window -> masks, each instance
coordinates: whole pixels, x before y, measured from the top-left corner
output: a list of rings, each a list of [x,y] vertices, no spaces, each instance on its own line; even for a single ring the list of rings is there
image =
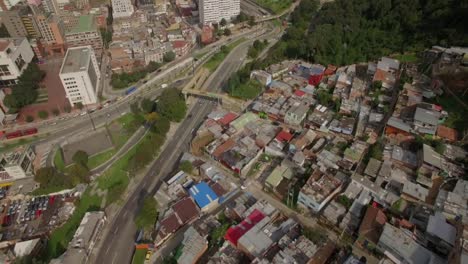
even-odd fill
[[[15,61],[15,63],[19,70],[21,70],[26,63],[23,59],[21,55],[21,53]]]
[[[11,75],[10,71],[9,70],[8,65],[0,65],[0,76],[6,76]]]

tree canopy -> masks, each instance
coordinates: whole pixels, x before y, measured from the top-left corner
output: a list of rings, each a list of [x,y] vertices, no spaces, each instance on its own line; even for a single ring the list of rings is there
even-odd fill
[[[182,94],[179,90],[175,89],[165,89],[162,93],[157,104],[157,110],[160,114],[168,119],[168,120],[178,122],[182,120],[185,116],[187,108],[184,98]]]
[[[157,219],[156,219],[158,215],[157,208],[157,203],[153,196],[148,196],[143,200],[143,205],[140,211],[135,220],[135,223],[138,228],[148,229],[152,228],[155,223]]]
[[[12,93],[5,96],[4,102],[7,107],[12,108],[13,112],[21,108],[34,102],[37,98],[37,89],[41,80],[45,77],[45,72],[39,69],[38,65],[34,63],[30,63],[18,79],[18,83],[12,87]]]
[[[326,3],[317,12],[318,0],[304,0],[300,4],[291,15],[291,25],[283,36],[282,41],[277,44],[272,52],[271,59],[276,60],[286,57],[293,58],[300,58],[324,64],[331,64],[343,65],[366,61],[385,55],[410,51],[417,51],[432,45],[450,46],[455,45],[467,45],[468,37],[466,25],[468,24],[468,5],[461,0],[338,0]]]

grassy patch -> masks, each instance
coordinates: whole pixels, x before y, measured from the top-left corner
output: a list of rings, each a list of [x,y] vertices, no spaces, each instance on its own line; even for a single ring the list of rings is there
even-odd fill
[[[214,72],[218,66],[219,66],[229,53],[234,48],[245,40],[244,38],[241,38],[226,46],[226,48],[221,50],[212,56],[203,66],[209,70],[211,71],[209,72]]]
[[[152,159],[159,151],[159,147],[164,143],[164,138],[153,133],[147,133],[141,141],[130,149],[125,155],[113,164],[102,176],[98,178],[98,188],[108,190],[107,201],[107,205],[120,199],[128,184],[131,176],[138,172],[133,168],[137,161],[133,158],[144,152],[146,159],[144,162],[139,162],[136,169],[143,169],[145,165],[149,163]],[[157,144],[155,138],[159,136],[160,141]]]
[[[138,129],[144,121],[144,117],[140,115],[136,115],[132,113],[127,113],[119,118],[108,125],[108,129],[111,135],[112,141],[116,149],[120,149],[128,140]]]
[[[55,258],[61,255],[65,250],[73,237],[75,232],[79,225],[85,213],[89,211],[94,211],[100,209],[101,198],[97,196],[91,196],[88,189],[77,203],[76,209],[70,219],[62,226],[53,231],[50,236],[47,247],[47,259]]]
[[[455,129],[461,133],[468,129],[468,119],[465,117],[468,116],[468,110],[461,105],[448,93],[444,93],[443,95],[435,97],[435,98],[430,100],[431,103],[434,103],[442,106],[444,110],[449,113],[444,123],[445,126],[450,127]],[[463,100],[467,103],[468,98],[468,94],[463,97],[462,94],[456,94]]]
[[[257,97],[260,93],[262,90],[262,85],[256,81],[254,80],[250,80],[245,83],[242,83],[232,89],[229,90],[229,95],[232,97],[245,100],[253,99]]]
[[[88,161],[88,168],[91,170],[97,167],[105,162],[114,156],[116,152],[117,152],[115,148],[113,148],[97,154],[90,157]]]
[[[59,148],[56,152],[54,156],[54,164],[56,168],[60,171],[64,172],[66,167],[64,161],[61,148]]]
[[[6,152],[16,148],[17,147],[24,145],[29,144],[38,139],[40,138],[37,136],[32,136],[34,137],[26,138],[22,138],[16,141],[13,140],[11,143],[4,143],[0,148],[0,153]]]
[[[278,14],[290,7],[293,1],[291,0],[254,0],[258,5],[266,9],[267,9],[276,14]]]
[[[392,57],[398,60],[402,63],[414,63],[418,61],[419,60],[415,53],[407,53],[403,54],[399,54]]]
[[[132,260],[132,264],[143,264],[145,261],[146,257],[147,249],[136,249]]]
[[[129,161],[131,157],[135,152],[135,147],[133,147],[129,152],[113,164],[102,176],[98,178],[98,188],[108,190],[107,199],[107,204],[110,204],[118,200],[125,190],[129,182],[129,176],[127,172]]]

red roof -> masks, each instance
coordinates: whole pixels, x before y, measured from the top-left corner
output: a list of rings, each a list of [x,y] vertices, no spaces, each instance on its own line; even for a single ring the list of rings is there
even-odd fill
[[[297,90],[293,93],[297,96],[301,97],[306,94],[305,93],[305,92],[301,90]]]
[[[286,131],[282,130],[276,137],[277,140],[283,142],[288,142],[292,139],[293,135]]]
[[[233,113],[229,112],[231,113],[226,114],[224,117],[217,121],[222,125],[227,125],[229,124],[238,117],[238,115],[234,113]]]
[[[179,218],[184,224],[188,222],[194,218],[198,216],[199,212],[198,208],[194,202],[190,197],[188,197],[179,201],[175,204],[172,207],[172,208]]]
[[[182,47],[186,46],[187,42],[182,40],[177,40],[172,42],[173,46],[173,48],[177,49],[178,48],[184,48]]]
[[[265,216],[260,210],[256,209],[248,216],[248,217],[239,224],[228,229],[224,237],[227,240],[235,246],[237,246],[237,243],[240,238],[254,226],[264,218]]]
[[[175,213],[173,213],[161,221],[160,226],[160,233],[164,236],[168,234],[170,234],[174,232],[181,227],[181,226]]]
[[[236,143],[233,139],[230,139],[228,140],[216,148],[212,155],[217,158],[218,158],[225,152],[229,150],[234,147]]]
[[[437,128],[437,130],[436,135],[442,138],[446,139],[450,141],[456,141],[458,138],[458,134],[456,130],[445,126],[439,125]]]

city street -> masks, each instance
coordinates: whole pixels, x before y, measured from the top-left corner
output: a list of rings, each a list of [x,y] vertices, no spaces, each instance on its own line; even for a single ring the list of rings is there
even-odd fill
[[[184,120],[168,144],[157,159],[152,165],[148,173],[130,196],[123,207],[113,220],[110,221],[108,228],[109,232],[103,236],[100,243],[101,247],[96,250],[97,257],[93,263],[130,263],[134,249],[134,236],[136,232],[136,228],[133,221],[140,207],[142,201],[146,195],[153,195],[159,187],[161,181],[171,176],[171,173],[176,165],[181,154],[188,149],[189,144],[192,138],[192,129],[198,127],[203,121],[206,115],[212,111],[214,107],[212,102],[198,99],[194,102],[198,105],[189,113],[192,117]],[[238,58],[245,58],[247,53],[247,47],[252,40],[240,45],[234,49],[206,82],[206,87],[208,91],[215,91],[219,89],[231,74],[241,67],[244,61]]]

